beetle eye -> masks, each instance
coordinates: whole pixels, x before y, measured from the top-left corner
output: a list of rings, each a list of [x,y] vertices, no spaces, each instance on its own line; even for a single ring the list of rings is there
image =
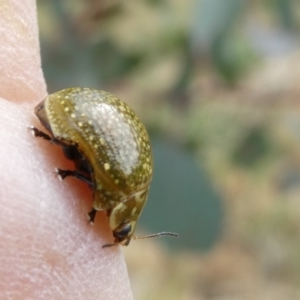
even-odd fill
[[[131,224],[128,223],[124,225],[119,231],[115,231],[114,234],[117,237],[122,240],[123,239],[127,237],[131,231]]]

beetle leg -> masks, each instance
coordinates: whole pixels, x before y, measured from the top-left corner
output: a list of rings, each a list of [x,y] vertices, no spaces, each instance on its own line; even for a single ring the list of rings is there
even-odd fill
[[[88,213],[88,217],[89,219],[88,223],[94,223],[95,215],[96,217],[97,209],[96,211],[93,207],[92,210]]]
[[[31,132],[34,137],[38,137],[48,141],[56,145],[61,146],[61,143],[56,139],[47,134],[33,126],[28,126],[28,128]]]
[[[57,168],[55,168],[55,173],[56,173],[58,177],[61,181],[67,177],[70,176],[77,178],[77,179],[82,181],[88,184],[92,189],[93,185],[92,181],[90,177],[83,174],[75,170],[64,170]]]
[[[29,126],[28,128],[31,132],[34,137],[40,137],[48,141],[53,141],[52,137],[40,130],[33,126]]]

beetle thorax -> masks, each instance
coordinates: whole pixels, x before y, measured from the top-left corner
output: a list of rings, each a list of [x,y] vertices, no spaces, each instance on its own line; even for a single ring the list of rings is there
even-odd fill
[[[131,236],[133,233],[135,228],[135,224],[139,217],[146,202],[148,194],[148,190],[143,190],[138,192],[116,205],[112,210],[110,214],[109,219],[110,226],[113,231],[125,223],[132,223],[132,230],[130,234]]]

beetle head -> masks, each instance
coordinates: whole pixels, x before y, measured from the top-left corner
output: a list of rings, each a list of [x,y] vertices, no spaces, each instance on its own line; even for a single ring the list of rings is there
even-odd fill
[[[105,245],[106,247],[109,246],[120,244],[127,246],[133,236],[135,229],[137,221],[141,213],[147,199],[148,190],[140,191],[128,198],[116,205],[111,211],[109,216],[109,220],[110,226],[113,232],[114,240],[114,244]]]

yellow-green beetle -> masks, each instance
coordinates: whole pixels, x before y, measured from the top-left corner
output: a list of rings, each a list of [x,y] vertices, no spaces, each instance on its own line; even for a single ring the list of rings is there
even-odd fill
[[[68,176],[73,176],[88,183],[93,191],[93,208],[89,215],[90,221],[93,222],[97,211],[103,210],[107,212],[115,243],[104,245],[104,247],[120,244],[127,246],[132,238],[145,238],[133,236],[138,219],[146,202],[152,177],[152,155],[149,137],[145,128],[132,109],[118,98],[106,92],[87,88],[69,88],[50,95],[35,107],[35,113],[43,125],[51,133],[48,135],[34,127],[30,127],[34,136],[41,137],[62,147],[66,157],[74,162],[76,170],[67,170],[55,169],[61,180]],[[149,237],[161,235],[177,235],[172,233],[163,232],[144,237]]]

